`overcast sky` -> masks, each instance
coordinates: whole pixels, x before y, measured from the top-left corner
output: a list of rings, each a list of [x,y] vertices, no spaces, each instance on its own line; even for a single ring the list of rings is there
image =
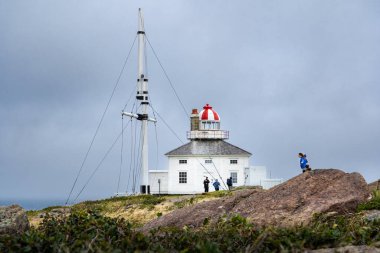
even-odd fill
[[[94,1],[28,1],[0,0],[0,199],[66,198],[82,162],[137,31],[137,13],[139,6],[143,9],[147,34],[152,45],[188,112],[209,102],[221,117],[222,128],[231,132],[229,142],[251,152],[251,165],[266,165],[272,177],[288,179],[300,173],[297,152],[306,152],[312,168],[335,168],[350,172],[360,172],[369,183],[380,177],[380,1],[308,1],[228,0]],[[78,192],[121,130],[121,111],[136,85],[136,44],[74,191]],[[189,121],[149,47],[147,51],[150,96],[154,107],[178,135],[186,142]],[[80,199],[93,199],[111,196],[117,189],[120,161],[121,143],[118,142],[83,193]],[[156,158],[157,150],[153,124],[150,129],[150,169],[167,169],[166,153],[182,144],[159,119],[157,123],[158,141],[158,163]],[[129,165],[128,150],[130,142],[127,128],[124,157],[120,185],[126,188]]]

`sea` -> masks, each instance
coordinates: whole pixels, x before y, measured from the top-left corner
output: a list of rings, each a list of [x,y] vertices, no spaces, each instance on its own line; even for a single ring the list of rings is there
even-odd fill
[[[6,200],[0,199],[0,206],[8,206],[13,204],[17,204],[21,206],[26,210],[39,210],[52,206],[62,206],[66,203],[64,199],[20,199]]]

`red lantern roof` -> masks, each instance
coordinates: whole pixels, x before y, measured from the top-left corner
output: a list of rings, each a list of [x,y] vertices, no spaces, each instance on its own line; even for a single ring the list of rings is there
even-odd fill
[[[199,114],[199,119],[203,121],[220,121],[220,118],[217,112],[213,110],[211,106],[208,104],[207,104],[203,107],[204,111],[203,109]]]

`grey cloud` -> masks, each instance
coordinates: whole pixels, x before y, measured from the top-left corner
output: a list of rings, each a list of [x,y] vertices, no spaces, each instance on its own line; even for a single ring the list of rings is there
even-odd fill
[[[231,142],[253,153],[251,164],[267,165],[273,177],[289,178],[299,173],[297,152],[306,152],[313,167],[333,167],[362,173],[369,182],[379,178],[378,167],[379,161],[380,89],[379,80],[380,46],[380,5],[378,1],[207,1],[151,1],[81,1],[50,2],[44,1],[1,1],[0,6],[0,99],[0,198],[40,198],[45,197],[66,198],[135,34],[138,6],[143,8],[147,33],[188,111],[192,108],[200,108],[206,103],[211,103],[221,116],[223,128],[230,130]],[[104,122],[78,186],[84,183],[121,128],[120,112],[135,86],[136,56],[133,52]],[[189,122],[148,47],[150,88],[153,105],[184,141]],[[119,143],[83,193],[83,198],[107,197],[115,193],[120,155]],[[163,154],[181,144],[162,123],[158,121],[159,161],[157,166],[154,127],[149,133],[152,138],[150,163],[152,167],[166,168],[167,163]],[[126,161],[122,182],[125,187],[129,167]],[[129,150],[125,149],[126,160]],[[128,135],[125,142],[129,145]]]

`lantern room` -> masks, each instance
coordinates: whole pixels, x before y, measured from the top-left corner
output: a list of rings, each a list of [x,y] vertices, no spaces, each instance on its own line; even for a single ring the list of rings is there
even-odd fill
[[[219,114],[207,103],[203,108],[203,110],[198,113],[198,109],[193,109],[190,119],[191,124],[190,126],[190,130],[187,134],[188,138],[192,140],[195,139],[228,139],[229,135],[228,131],[221,130],[220,119]]]
[[[200,130],[220,130],[220,118],[217,112],[214,110],[212,108],[209,104],[206,104],[203,108],[203,109],[199,114],[199,126]]]

